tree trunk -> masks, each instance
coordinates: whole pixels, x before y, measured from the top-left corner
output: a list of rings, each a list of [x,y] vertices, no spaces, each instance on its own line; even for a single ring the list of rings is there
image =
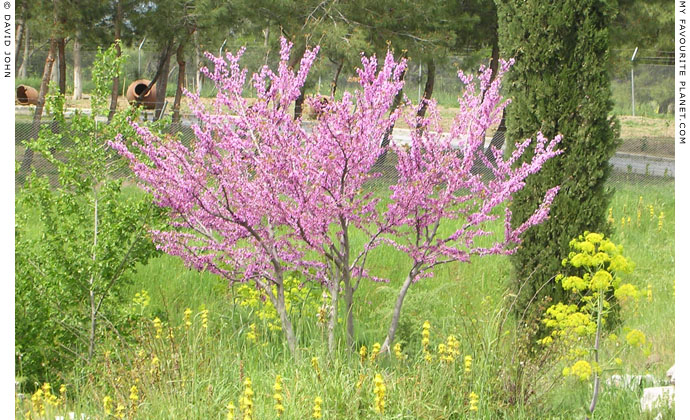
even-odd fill
[[[345,293],[344,300],[345,298],[346,326],[346,340],[348,348],[355,350],[354,325],[353,310],[354,290],[352,286],[351,281],[348,270],[343,270],[348,272],[344,279]]]
[[[277,290],[276,303],[275,307],[280,317],[282,326],[284,331],[290,352],[295,356],[297,353],[297,342],[293,327],[285,307],[284,290],[283,282],[281,281],[276,288]]]
[[[435,81],[435,73],[436,69],[435,62],[433,58],[429,58],[426,62],[427,70],[427,77],[422,98],[427,101],[431,99],[433,93]],[[422,105],[418,111],[417,114],[418,117],[423,118],[428,108],[428,103],[425,101],[423,101]]]
[[[163,109],[166,99],[166,92],[168,79],[169,69],[171,54],[166,54],[163,66],[160,70],[160,75],[159,80],[157,84],[156,91],[156,105],[155,109],[154,120],[157,120],[161,118],[163,113]]]
[[[122,10],[121,1],[117,0],[114,29],[114,40],[116,43],[116,54],[118,58],[121,56],[121,48],[119,42],[121,38]],[[111,121],[117,109],[118,96],[119,90],[119,75],[116,75],[113,79],[110,108],[108,116],[108,122]]]
[[[38,137],[40,129],[42,114],[45,102],[45,98],[47,93],[50,79],[53,68],[55,51],[57,47],[57,38],[51,37],[49,52],[45,62],[41,86],[40,88],[30,134],[30,139],[34,139]],[[23,184],[31,168],[33,155],[33,149],[26,147],[19,178],[21,184]]]
[[[484,152],[490,163],[495,163],[495,158],[492,151],[492,147],[501,150],[505,142],[506,124],[506,112],[504,108],[499,126],[492,139],[489,145]],[[497,74],[499,65],[499,50],[497,38],[492,47],[492,55],[490,64],[490,68],[492,72],[491,79],[492,83]],[[475,165],[482,164],[481,162],[475,162]]]
[[[391,322],[388,332],[380,351],[382,353],[386,353],[390,352],[390,346],[393,344],[395,335],[400,318],[402,306],[407,292],[412,283],[419,273],[419,269],[421,268],[421,263],[415,263],[408,275],[402,286],[395,304]]]
[[[402,100],[403,92],[402,88],[396,95],[390,109],[390,114],[399,107]],[[390,138],[392,137],[393,129],[392,125],[386,132],[383,139],[381,144],[381,148],[387,148],[390,143]],[[377,162],[377,164],[381,163],[385,158],[387,150],[384,150]],[[401,73],[399,80],[404,80],[407,72],[407,68]],[[407,58],[407,54],[403,54],[402,58]]]
[[[15,57],[19,57],[19,52],[22,46],[22,42],[24,41],[25,27],[26,26],[23,18],[18,18],[17,21],[15,35],[16,40],[15,51]]]
[[[62,96],[66,95],[66,73],[65,50],[65,39],[66,38],[62,37],[57,40],[58,55],[59,81],[59,91]]]
[[[341,72],[344,65],[344,58],[342,58],[338,66],[332,82],[331,89],[331,95],[334,99],[336,93],[339,76]]]
[[[332,280],[332,282],[329,286],[329,290],[331,294],[331,309],[328,325],[328,349],[331,354],[335,351],[335,331],[337,326],[338,314],[338,309],[339,293],[340,285],[339,276],[335,276],[337,277]]]
[[[165,48],[164,53],[160,57],[158,66],[156,72],[154,76],[151,80],[149,84],[139,95],[136,99],[139,104],[142,98],[149,92],[152,86],[156,84],[165,69],[165,74],[167,74],[167,68],[164,68],[165,60],[169,60],[170,56],[172,53],[172,43],[168,43]],[[157,90],[157,98],[158,96],[158,88]],[[149,63],[147,63],[147,69]]]
[[[297,49],[294,50],[294,54],[288,63],[288,66],[294,70],[295,72],[299,69],[299,65],[303,57],[306,50],[306,42],[302,41]],[[305,97],[305,88],[303,85],[300,89],[300,94],[295,102],[294,110],[294,114],[293,118],[296,120],[302,116],[303,106],[304,101]]]
[[[83,94],[82,89],[81,59],[81,44],[79,40],[80,33],[75,34],[73,54],[74,74],[74,90],[73,99],[76,100],[82,99]]]
[[[198,32],[195,32],[193,36],[194,36],[195,58],[194,62],[195,80],[195,85],[196,91],[199,95],[201,92],[203,81],[202,75],[200,71],[200,61],[201,63],[200,56],[201,56],[199,43],[199,39]]]
[[[27,71],[29,56],[29,46],[30,38],[29,25],[25,25],[24,48],[21,67],[19,67],[18,74],[18,78],[27,78]]]
[[[184,79],[186,62],[184,56],[184,40],[181,40],[176,53],[178,66],[178,82],[175,97],[173,108],[173,114],[171,128],[171,133],[174,133],[178,131],[180,126],[180,107],[182,94],[182,90],[184,86]]]

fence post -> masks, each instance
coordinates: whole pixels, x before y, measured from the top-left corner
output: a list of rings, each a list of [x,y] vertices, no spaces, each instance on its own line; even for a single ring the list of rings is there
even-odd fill
[[[638,51],[638,47],[636,47],[632,56],[631,61],[631,96],[632,112],[632,116],[635,116],[635,98],[634,77],[634,64],[635,66],[634,60]]]

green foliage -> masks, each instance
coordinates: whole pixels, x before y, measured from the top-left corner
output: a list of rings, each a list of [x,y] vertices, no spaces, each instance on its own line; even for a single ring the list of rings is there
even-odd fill
[[[547,188],[559,184],[561,188],[551,207],[550,220],[528,230],[523,236],[524,241],[512,260],[516,290],[520,290],[518,314],[526,310],[530,301],[539,302],[547,295],[556,301],[564,301],[568,297],[555,282],[550,281],[559,268],[558,264],[567,254],[569,240],[585,230],[610,233],[605,217],[612,192],[604,184],[610,172],[609,160],[618,144],[618,122],[609,116],[612,106],[607,65],[609,51],[608,28],[615,11],[615,3],[608,0],[568,1],[557,4],[534,1],[505,0],[498,3],[500,45],[504,56],[515,57],[516,61],[505,84],[513,101],[507,110],[508,145],[525,138],[534,138],[539,130],[547,137],[563,134],[561,145],[564,153],[546,163],[541,171],[528,179],[526,187],[516,195],[512,207],[514,225],[522,223],[542,198]]]
[[[66,370],[75,360],[89,360],[99,337],[108,329],[124,337],[132,314],[122,304],[122,292],[130,281],[136,265],[147,261],[156,251],[146,231],[157,223],[159,211],[147,196],[138,191],[128,194],[123,191],[123,179],[115,177],[126,166],[106,143],[120,132],[126,138],[134,138],[134,131],[127,120],[136,117],[136,110],[130,109],[117,113],[110,125],[99,120],[99,112],[105,112],[103,97],[95,98],[92,116],[77,112],[68,122],[63,115],[64,97],[58,95],[47,98],[47,107],[54,120],[53,126],[42,129],[38,138],[27,142],[27,146],[42,155],[57,171],[57,178],[38,177],[34,171],[17,195],[15,240],[16,282],[16,340],[20,361],[17,365],[18,373],[27,377],[31,383],[43,382]],[[114,47],[101,55],[94,72],[98,92],[108,94],[103,84],[110,82],[107,69],[117,67],[108,62]]]
[[[614,243],[600,234],[585,232],[569,243],[571,252],[562,262],[563,267],[572,275],[558,274],[556,280],[563,288],[576,296],[576,304],[566,304],[559,302],[546,310],[542,323],[549,329],[550,334],[538,341],[543,345],[549,348],[549,352],[561,354],[567,365],[562,371],[563,376],[574,376],[584,383],[594,377],[594,395],[600,392],[598,379],[606,371],[618,371],[623,362],[620,356],[630,347],[644,347],[646,355],[650,353],[651,345],[639,329],[622,328],[628,346],[621,345],[619,338],[614,332],[604,338],[604,328],[610,326],[611,314],[619,315],[618,307],[622,307],[628,317],[635,315],[640,295],[637,287],[630,283],[624,283],[620,275],[632,273],[634,267],[632,262],[622,255],[623,247]],[[596,409],[595,404],[589,408],[590,413]],[[584,401],[583,406],[588,405],[589,401]]]

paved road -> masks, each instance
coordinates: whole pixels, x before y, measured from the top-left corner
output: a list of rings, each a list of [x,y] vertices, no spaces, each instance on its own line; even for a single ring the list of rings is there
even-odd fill
[[[675,177],[675,160],[672,158],[665,158],[646,155],[618,152],[609,160],[615,171],[653,176],[662,176]],[[409,144],[410,140],[410,130],[406,129],[395,129],[393,135],[393,144]],[[487,147],[490,140],[488,137],[485,147]]]

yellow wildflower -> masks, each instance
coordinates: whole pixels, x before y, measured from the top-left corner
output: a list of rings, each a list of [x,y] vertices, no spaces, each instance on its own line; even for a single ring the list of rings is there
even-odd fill
[[[256,325],[257,324],[253,323],[249,326],[249,330],[246,335],[248,341],[249,341],[253,343],[257,343],[257,332]]]
[[[274,385],[274,393],[273,398],[275,402],[274,407],[276,411],[276,416],[279,417],[284,413],[285,409],[283,405],[282,384],[282,380],[281,375],[277,375]]]
[[[400,343],[396,343],[394,346],[394,353],[397,360],[403,360],[405,359],[405,355],[402,352]]]
[[[647,292],[646,294],[648,302],[652,302],[653,298],[652,288],[651,284],[648,284],[647,288]]]
[[[191,316],[192,312],[190,308],[186,308],[184,312],[184,317],[185,327],[188,328],[192,325],[191,320]]]
[[[118,404],[115,410],[115,416],[120,419],[123,419],[125,415],[125,408],[123,404]]]
[[[317,396],[314,401],[313,413],[312,417],[316,419],[318,419],[322,418],[322,411],[321,407],[322,403],[322,399],[321,398]]]
[[[203,309],[200,314],[201,321],[203,329],[206,330],[208,329],[208,315],[209,311],[207,309]]]
[[[611,284],[612,278],[611,274],[605,270],[598,270],[592,277],[590,284],[590,288],[594,291],[606,291]]]
[[[637,290],[635,286],[628,283],[626,283],[621,285],[615,290],[614,295],[619,302],[625,303],[632,299],[633,300],[637,300],[639,295]]]
[[[467,373],[471,372],[472,358],[470,355],[466,355],[464,359],[464,367],[465,367],[464,371]]]
[[[160,318],[156,317],[153,321],[153,325],[156,331],[155,339],[161,338],[162,330],[162,320],[161,322]]]
[[[363,344],[360,348],[359,353],[361,362],[363,362],[366,360],[367,356],[367,347],[364,345]]]
[[[113,399],[109,396],[105,396],[103,400],[103,405],[106,416],[112,414],[113,403]]]
[[[640,346],[644,344],[645,344],[646,340],[644,333],[639,330],[635,329],[632,330],[626,334],[626,340],[629,345],[634,346]]]
[[[252,382],[250,378],[246,377],[244,381],[245,389],[242,396],[240,400],[239,406],[245,420],[251,420],[253,415],[253,409],[254,405],[253,400],[254,392],[252,388]]]
[[[234,420],[235,418],[235,406],[232,401],[228,403],[227,408],[227,420]]]
[[[592,373],[592,367],[588,362],[584,360],[580,360],[573,365],[570,370],[570,374],[577,377],[582,381],[588,380]]]
[[[381,345],[377,342],[373,345],[370,357],[371,362],[375,361],[377,356],[381,349]]]
[[[469,410],[472,411],[478,411],[478,407],[477,406],[479,398],[477,394],[475,392],[471,392],[469,396],[469,402],[470,406]]]
[[[386,387],[381,374],[377,373],[374,379],[374,396],[375,394],[374,403],[374,408],[377,413],[383,414],[385,409],[385,399]]]
[[[425,321],[423,325],[422,338],[422,345],[425,351],[428,350],[429,341],[430,333],[430,325],[429,320]]]

